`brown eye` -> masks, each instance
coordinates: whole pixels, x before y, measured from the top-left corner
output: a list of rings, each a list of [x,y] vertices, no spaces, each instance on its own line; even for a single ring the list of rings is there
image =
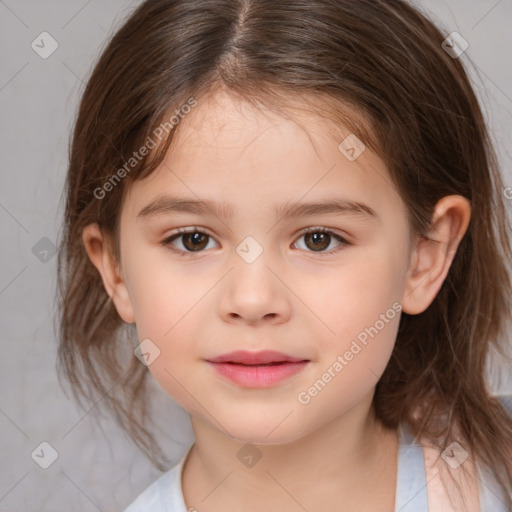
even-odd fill
[[[339,248],[350,244],[347,240],[333,232],[324,228],[309,228],[304,232],[303,232],[300,238],[304,238],[306,249],[310,252],[315,252],[321,255],[335,253]],[[338,246],[328,251],[326,249],[330,246],[334,239],[338,242]]]
[[[326,249],[329,245],[331,240],[331,235],[325,233],[319,232],[314,232],[310,233],[307,233],[304,235],[307,247],[315,251],[319,250],[322,251]]]
[[[181,235],[183,238],[183,244],[187,250],[193,251],[197,251],[201,250],[205,248],[207,244],[208,236],[202,233],[196,232],[188,233]]]
[[[208,242],[213,239],[209,234],[197,228],[186,230],[181,230],[162,241],[161,245],[168,247],[175,252],[179,253],[181,255],[185,255],[196,252],[201,252],[208,246]],[[176,242],[180,240],[181,239],[181,247],[177,246]]]

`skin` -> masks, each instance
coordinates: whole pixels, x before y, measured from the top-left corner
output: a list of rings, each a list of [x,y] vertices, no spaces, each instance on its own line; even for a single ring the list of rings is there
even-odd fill
[[[387,364],[396,339],[400,316],[396,314],[308,404],[298,402],[298,393],[309,389],[366,328],[373,325],[396,302],[409,314],[419,314],[431,304],[442,285],[470,219],[470,204],[462,196],[446,196],[436,205],[430,236],[438,242],[410,237],[405,207],[382,161],[368,148],[353,162],[338,150],[338,145],[350,132],[341,128],[337,141],[322,120],[312,114],[300,113],[292,121],[251,107],[221,92],[201,100],[187,117],[163,164],[148,178],[132,183],[123,202],[120,226],[121,264],[111,257],[109,240],[95,223],[83,230],[84,245],[123,321],[136,324],[139,340],[149,338],[161,352],[148,368],[163,389],[190,413],[196,441],[184,466],[182,486],[186,505],[201,511],[226,510],[298,510],[393,511],[397,465],[397,434],[378,425],[371,407],[375,387]],[[301,372],[265,390],[241,387],[219,376],[205,360],[237,349],[271,349],[311,361]],[[193,199],[210,199],[231,204],[236,211],[231,219],[212,214],[168,213],[141,219],[136,214],[160,194],[171,193]],[[274,205],[287,201],[319,201],[333,196],[366,204],[378,214],[376,219],[349,215],[320,214],[284,219],[275,214]],[[186,252],[184,257],[159,243],[180,228],[201,227],[211,235],[201,252],[187,252],[183,235],[174,240],[173,247]],[[318,253],[313,241],[301,233],[307,227],[325,227],[351,243],[343,246],[333,235]],[[254,238],[264,251],[254,262],[248,264],[235,250],[248,235]],[[243,466],[236,454],[247,442],[256,446],[262,457],[252,468]]]

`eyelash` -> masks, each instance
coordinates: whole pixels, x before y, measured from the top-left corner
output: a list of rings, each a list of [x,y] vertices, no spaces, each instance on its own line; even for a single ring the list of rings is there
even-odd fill
[[[176,253],[182,257],[195,254],[195,251],[185,251],[175,248],[172,244],[173,241],[184,234],[199,233],[207,236],[210,238],[214,238],[208,232],[196,226],[189,228],[180,228],[173,234],[163,240],[160,244],[165,247]],[[341,245],[336,248],[329,251],[306,251],[323,256],[330,255],[336,253],[341,250],[346,246],[353,245],[342,237],[331,230],[321,227],[311,227],[306,229],[299,234],[299,238],[309,233],[323,233],[328,234],[335,238]],[[204,252],[204,250],[200,251],[197,251],[198,254]]]

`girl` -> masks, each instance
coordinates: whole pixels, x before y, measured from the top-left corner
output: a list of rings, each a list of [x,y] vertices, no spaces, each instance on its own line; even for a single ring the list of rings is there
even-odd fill
[[[491,348],[506,356],[511,296],[509,227],[502,196],[505,190],[479,105],[461,62],[465,45],[462,36],[445,34],[403,0],[149,0],[140,5],[104,49],[83,95],[71,144],[64,231],[59,254],[60,368],[78,399],[111,393],[115,416],[162,471],[166,463],[145,424],[150,406],[144,388],[149,371],[164,390],[190,413],[196,440],[182,459],[133,502],[126,511],[321,511],[507,511],[512,505],[512,440],[511,397],[492,397],[484,373]]]

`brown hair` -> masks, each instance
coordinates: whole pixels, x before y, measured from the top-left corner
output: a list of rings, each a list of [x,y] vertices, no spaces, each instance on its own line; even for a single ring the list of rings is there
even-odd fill
[[[456,439],[495,474],[512,507],[512,469],[511,465],[512,423],[499,401],[491,396],[485,378],[485,362],[492,346],[505,356],[512,290],[505,260],[512,260],[508,221],[502,197],[503,185],[494,151],[477,98],[460,60],[449,55],[441,45],[446,36],[425,16],[402,0],[149,0],[139,6],[109,42],[93,70],[82,97],[70,147],[64,229],[58,259],[58,291],[60,314],[59,374],[66,377],[77,400],[104,397],[121,424],[161,470],[165,463],[145,422],[150,417],[145,388],[148,371],[132,354],[131,336],[105,293],[100,276],[86,255],[81,236],[84,226],[96,222],[116,239],[115,256],[119,258],[118,223],[123,197],[131,181],[146,177],[159,165],[183,119],[133,169],[125,164],[168,117],[188,101],[222,87],[244,100],[286,110],[296,97],[309,98],[317,113],[336,124],[342,122],[384,159],[397,190],[408,208],[411,231],[421,237],[427,234],[435,203],[445,195],[458,194],[470,200],[472,218],[442,288],[429,308],[418,316],[403,313],[392,357],[376,389],[373,406],[380,422],[395,429],[402,421],[410,422],[415,433],[438,439],[443,450],[453,439],[453,427],[457,421],[463,438]],[[129,170],[101,199],[96,192],[124,166]],[[360,116],[351,116],[347,107],[358,110]]]

